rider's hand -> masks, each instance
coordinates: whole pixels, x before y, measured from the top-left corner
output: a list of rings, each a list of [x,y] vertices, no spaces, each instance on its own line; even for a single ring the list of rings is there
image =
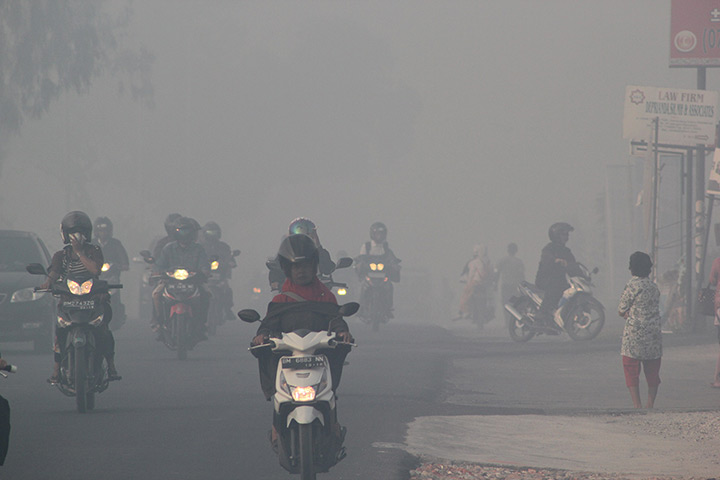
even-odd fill
[[[349,331],[346,331],[342,332],[337,332],[336,337],[341,341],[349,343],[353,343],[354,341],[353,337],[352,336]]]
[[[567,263],[568,264],[566,260],[561,258],[557,258],[556,260],[555,258],[555,263],[557,263],[563,266],[563,267],[567,267]]]
[[[269,342],[269,336],[265,334],[260,334],[253,338],[252,343],[253,346],[261,345]]]

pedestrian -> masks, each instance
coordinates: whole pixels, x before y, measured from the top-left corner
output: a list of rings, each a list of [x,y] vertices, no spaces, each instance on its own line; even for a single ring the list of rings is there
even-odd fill
[[[715,289],[714,305],[715,309],[714,324],[716,327],[718,335],[718,341],[720,345],[720,257],[716,257],[712,264],[709,282]],[[719,351],[715,369],[714,379],[711,385],[714,388],[720,388],[720,351]]]
[[[518,247],[514,242],[507,245],[507,251],[508,255],[500,260],[497,265],[496,270],[499,277],[501,302],[502,309],[516,291],[519,283],[525,280],[525,271],[523,261],[516,257]]]
[[[644,408],[653,408],[660,381],[659,373],[662,354],[661,318],[659,310],[660,293],[656,284],[648,278],[653,265],[648,254],[637,251],[630,256],[629,267],[632,277],[627,284],[621,296],[618,311],[620,316],[626,319],[622,338],[621,355],[626,382],[635,408],[642,408],[639,389],[639,375],[643,368],[648,386],[647,402]]]
[[[461,278],[466,278],[466,284],[460,299],[459,312],[459,318],[466,319],[473,319],[473,312],[476,308],[481,311],[482,317],[491,316],[494,318],[494,307],[490,307],[489,296],[489,291],[492,286],[494,275],[494,270],[488,255],[487,246],[478,244],[473,247],[473,257],[467,262],[461,275]],[[485,323],[491,319],[486,318]]]

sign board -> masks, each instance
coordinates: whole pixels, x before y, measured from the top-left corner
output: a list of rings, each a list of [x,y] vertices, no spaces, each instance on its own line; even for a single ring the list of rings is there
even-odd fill
[[[626,86],[623,126],[623,136],[627,139],[654,143],[655,139],[650,137],[653,130],[652,123],[655,118],[659,118],[659,144],[693,147],[699,145],[715,145],[715,127],[718,118],[717,105],[718,94],[714,91],[636,86]]]
[[[720,0],[671,0],[670,67],[720,67]]]

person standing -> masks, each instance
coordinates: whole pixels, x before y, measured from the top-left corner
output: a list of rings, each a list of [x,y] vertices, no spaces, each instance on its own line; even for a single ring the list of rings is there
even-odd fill
[[[659,372],[661,363],[662,351],[661,317],[659,310],[660,293],[656,284],[648,278],[653,265],[648,254],[637,251],[630,256],[629,267],[632,277],[628,282],[621,296],[618,311],[619,315],[626,319],[622,340],[621,353],[626,382],[635,408],[642,408],[639,389],[639,375],[643,368],[648,387],[648,396],[645,408],[653,408],[660,381]]]
[[[503,258],[497,263],[496,270],[499,277],[501,301],[501,309],[507,303],[517,289],[518,284],[525,280],[525,271],[523,262],[516,255],[518,248],[514,242],[507,245],[507,256]]]
[[[718,335],[718,341],[720,344],[720,256],[713,261],[709,280],[710,284],[716,288],[715,292],[714,303],[715,313],[714,320],[714,324],[716,327]],[[714,388],[720,388],[720,351],[719,351],[715,369],[714,379],[711,385]]]
[[[473,302],[477,302],[481,307],[482,315],[486,315],[492,312],[487,312],[489,304],[487,301],[493,281],[494,273],[492,265],[488,255],[487,246],[478,244],[473,247],[473,258],[467,263],[463,272],[462,276],[466,276],[466,284],[460,299],[459,310],[459,318],[468,319],[472,319],[473,315]]]

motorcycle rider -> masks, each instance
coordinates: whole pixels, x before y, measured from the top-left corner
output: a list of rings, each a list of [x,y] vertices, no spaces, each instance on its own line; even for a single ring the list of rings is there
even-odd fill
[[[105,262],[111,264],[110,270],[103,273],[114,279],[112,283],[119,283],[120,276],[120,272],[129,271],[129,259],[126,250],[118,238],[113,237],[113,222],[107,217],[98,217],[94,223],[94,231],[95,237],[93,243],[101,247]],[[113,314],[117,323],[124,324],[126,319],[124,306],[121,301],[120,292],[119,290],[111,295],[114,306]]]
[[[165,246],[166,245],[174,240],[175,228],[175,223],[183,216],[178,213],[170,213],[166,218],[164,222],[164,227],[167,235],[159,240],[155,245],[152,250],[152,254],[153,258],[157,259],[159,257],[160,253]]]
[[[331,275],[335,269],[336,265],[331,259],[330,253],[322,247],[317,231],[317,226],[309,218],[303,217],[298,217],[289,224],[288,231],[288,235],[300,234],[304,234],[312,238],[318,248],[319,256],[319,261],[318,270],[321,275]],[[272,290],[279,290],[286,278],[284,271],[280,266],[277,258],[266,263],[269,270],[268,279]]]
[[[215,221],[209,221],[203,226],[202,233],[202,244],[208,257],[217,257],[219,263],[218,270],[215,272],[223,282],[220,301],[222,302],[223,310],[225,315],[228,320],[235,320],[236,318],[232,311],[233,303],[233,292],[227,282],[231,277],[231,269],[237,266],[230,247],[228,244],[220,240],[222,233],[221,227]]]
[[[550,242],[543,248],[535,281],[536,286],[544,291],[543,300],[538,313],[538,321],[547,325],[553,325],[552,318],[554,312],[563,293],[569,286],[566,277],[566,272],[575,265],[576,261],[570,249],[566,246],[570,232],[575,231],[572,226],[564,222],[559,222],[551,225],[548,232]]]
[[[251,342],[253,346],[265,344],[273,336],[303,328],[313,331],[328,331],[336,333],[338,340],[345,342],[353,342],[347,322],[337,315],[337,302],[333,293],[318,279],[319,249],[314,241],[306,234],[294,234],[287,237],[282,241],[277,256],[280,265],[287,277],[282,286],[281,292],[268,304],[267,313]],[[267,349],[255,350],[259,363],[261,387],[268,401],[275,392],[275,378],[279,358]],[[333,392],[339,385],[345,358],[349,352],[349,346],[340,345],[335,348],[321,351],[328,359],[330,365]],[[333,427],[338,437],[343,436],[336,421]],[[276,446],[277,432],[273,425],[272,442]],[[298,306],[296,302],[303,302],[303,306]],[[288,303],[296,304],[289,308]]]
[[[210,272],[210,266],[205,250],[197,241],[199,225],[194,219],[187,217],[182,217],[175,222],[174,240],[164,247],[154,262],[153,269],[155,273],[166,272],[178,267],[184,267],[208,278]],[[193,327],[195,340],[199,341],[207,339],[204,330],[208,312],[210,294],[204,286],[200,284],[200,294],[196,304],[193,318],[196,322]],[[162,307],[162,297],[165,286],[165,281],[161,279],[152,294],[154,308],[151,327],[156,333],[160,328],[160,322],[165,320],[161,317]]]
[[[392,312],[393,306],[393,282],[398,282],[400,277],[400,261],[389,247],[387,240],[387,228],[383,222],[375,222],[370,227],[370,241],[365,242],[361,247],[359,257],[355,260],[356,270],[361,281],[363,280],[369,267],[365,257],[370,256],[385,256],[386,259],[385,264],[388,269],[388,277],[390,281],[387,288],[388,294],[388,305],[390,309],[389,318],[395,318]],[[365,307],[367,303],[366,298],[368,286],[364,281],[360,296],[360,302],[361,307],[358,316],[366,318],[367,314]]]
[[[47,278],[40,288],[47,289],[56,281],[65,279],[68,274],[91,277],[98,280],[104,260],[103,253],[100,247],[89,242],[92,237],[93,225],[88,215],[80,211],[72,211],[63,218],[61,224],[61,234],[65,247],[53,255]],[[98,349],[105,356],[108,367],[108,380],[121,380],[114,362],[115,348],[115,341],[108,325],[112,317],[109,294],[103,300],[105,307],[105,313],[102,323],[96,329],[96,339],[98,343]],[[53,373],[47,382],[54,384],[59,382],[60,370],[60,363],[65,346],[68,329],[61,327],[56,323]]]

